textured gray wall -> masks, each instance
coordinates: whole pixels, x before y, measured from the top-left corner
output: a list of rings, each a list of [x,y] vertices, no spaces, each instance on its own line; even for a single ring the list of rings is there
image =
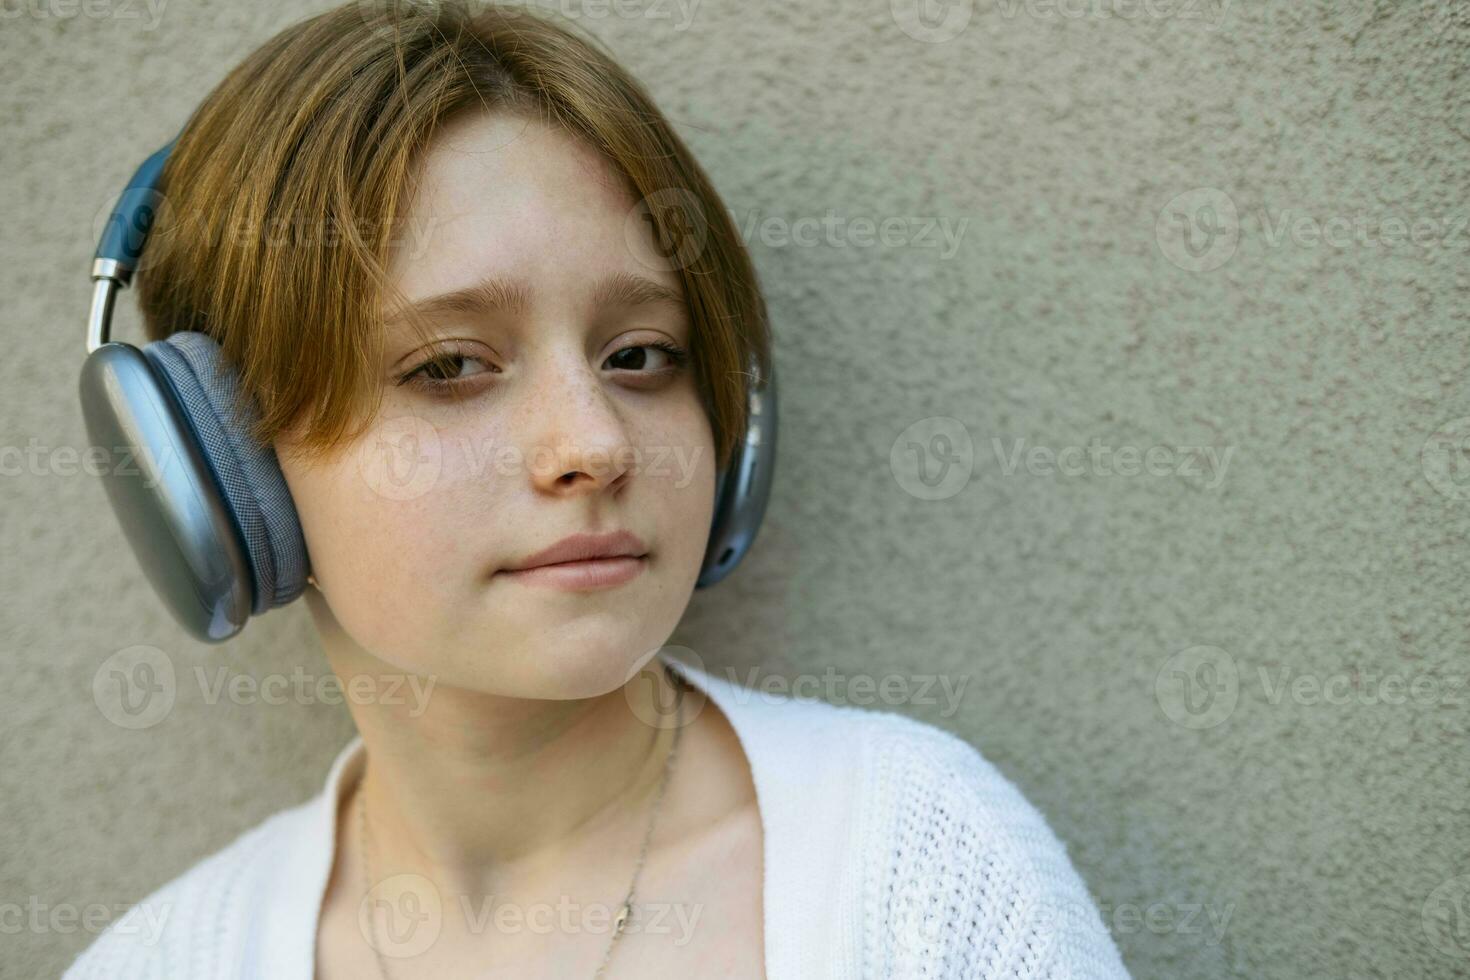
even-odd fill
[[[824,696],[856,702],[855,674],[964,683],[957,711],[914,697],[872,702],[946,726],[975,742],[1049,816],[1091,887],[1137,977],[1446,977],[1470,970],[1463,915],[1470,915],[1470,765],[1463,569],[1470,536],[1470,228],[1470,11],[1464,3],[1181,0],[950,0],[921,19],[916,2],[639,2],[640,19],[562,0],[641,77],[705,163],[747,233],[775,314],[784,414],[775,496],[758,547],[731,581],[697,597],[674,639],[713,666],[783,678],[837,671]],[[71,5],[7,0],[0,29],[4,229],[0,262],[4,587],[0,713],[0,901],[26,918],[0,917],[0,976],[56,975],[92,934],[50,911],[132,903],[270,813],[312,795],[352,725],[338,705],[209,703],[191,678],[194,665],[253,675],[327,672],[303,607],[273,612],[223,648],[187,641],[142,580],[97,480],[65,454],[86,446],[75,395],[98,210],[234,62],[307,9],[280,2]],[[108,656],[138,643],[166,650],[179,669],[179,696],[165,720],[136,732],[108,722],[91,687]],[[776,222],[818,221],[799,244]],[[120,336],[139,337],[129,297]]]

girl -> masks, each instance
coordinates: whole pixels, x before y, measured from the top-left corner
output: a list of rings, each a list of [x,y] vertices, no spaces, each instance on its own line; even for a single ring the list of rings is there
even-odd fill
[[[272,816],[145,899],[133,912],[164,923],[155,933],[122,918],[77,959],[66,977],[434,978],[479,976],[760,978],[1127,976],[1080,879],[1043,819],[977,751],[946,731],[896,714],[754,691],[664,647],[688,605],[708,544],[717,479],[747,427],[746,383],[772,369],[766,311],[748,255],[708,178],[641,87],[596,44],[519,7],[445,3],[397,12],[354,1],[283,31],[233,70],[192,116],[166,163],[167,197],[140,267],[140,304],[153,342],[193,332],[211,337],[248,397],[252,435],[275,452],[311,558],[306,601],[359,733],[339,754],[318,797]]]

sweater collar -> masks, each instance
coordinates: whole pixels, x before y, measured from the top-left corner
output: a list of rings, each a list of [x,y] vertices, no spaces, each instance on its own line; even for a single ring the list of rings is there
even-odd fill
[[[827,943],[830,926],[842,934],[846,928],[833,920],[830,874],[848,859],[846,823],[837,828],[809,818],[814,793],[826,793],[835,813],[850,814],[851,766],[846,760],[828,759],[812,743],[811,715],[780,707],[787,697],[757,692],[667,654],[664,647],[656,656],[679,672],[724,713],[740,741],[752,773],[763,832],[762,896],[766,973],[770,980],[823,977],[838,966]],[[303,808],[308,824],[296,841],[296,852],[282,865],[284,902],[266,913],[286,939],[276,952],[265,957],[269,976],[313,980],[320,911],[335,856],[337,824],[342,796],[361,774],[366,758],[360,733],[349,741],[332,762],[322,792]],[[812,771],[791,753],[816,750],[822,771]],[[840,737],[832,742],[832,751],[851,750],[855,747]]]

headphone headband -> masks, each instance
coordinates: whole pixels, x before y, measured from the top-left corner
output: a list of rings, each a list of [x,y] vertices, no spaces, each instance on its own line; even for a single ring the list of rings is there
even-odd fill
[[[89,353],[108,342],[113,301],[117,288],[128,285],[144,247],[162,198],[162,173],[167,159],[177,142],[176,138],[150,155],[138,168],[114,206],[102,233],[92,264],[92,277],[95,283],[93,301],[89,320],[87,349]]]

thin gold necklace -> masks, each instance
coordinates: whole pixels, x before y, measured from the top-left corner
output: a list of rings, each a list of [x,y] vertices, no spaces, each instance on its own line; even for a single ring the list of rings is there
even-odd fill
[[[672,772],[682,730],[682,690],[686,682],[676,669],[671,668],[669,672],[680,692],[677,703],[673,738],[633,874],[625,898],[613,923],[613,931],[598,968],[594,975],[595,980],[603,975],[617,940],[621,936],[632,913],[635,888],[644,863],[661,802]],[[364,845],[362,849],[362,869],[365,883],[372,883],[370,859],[371,839],[368,830],[365,795],[359,790],[358,795],[359,836]],[[389,980],[389,971],[379,943],[376,916],[369,910],[371,942],[382,980]]]

